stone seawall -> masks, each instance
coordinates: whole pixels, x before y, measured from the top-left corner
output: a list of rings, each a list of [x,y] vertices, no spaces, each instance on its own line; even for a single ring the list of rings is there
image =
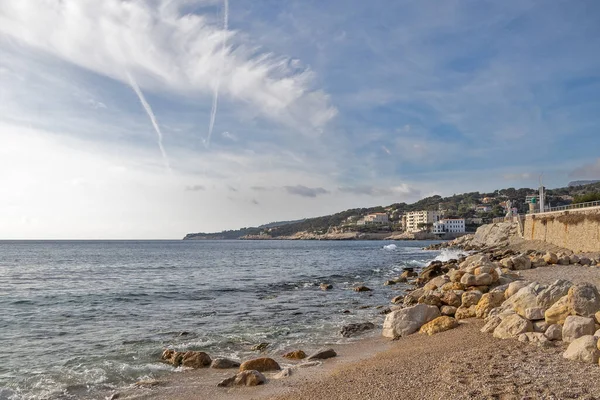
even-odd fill
[[[524,229],[524,238],[528,240],[537,240],[544,241],[577,252],[600,252],[600,207],[591,207],[586,209],[561,211],[539,214],[527,215],[525,220]]]

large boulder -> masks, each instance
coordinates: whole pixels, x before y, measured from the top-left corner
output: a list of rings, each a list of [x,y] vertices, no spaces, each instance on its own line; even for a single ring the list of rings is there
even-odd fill
[[[595,326],[594,319],[578,316],[568,316],[565,321],[562,331],[562,340],[567,343],[570,343],[579,338],[583,336],[589,335],[593,335],[595,331]]]
[[[281,369],[279,365],[276,361],[271,358],[264,357],[262,358],[253,359],[243,362],[240,366],[240,371],[255,370],[261,372],[277,370],[277,371]]]
[[[483,295],[479,301],[476,306],[476,318],[486,318],[492,309],[498,307],[503,303],[504,299],[504,292],[491,292]]]
[[[383,330],[382,335],[385,337],[394,338],[406,336],[411,334],[417,332],[422,325],[440,316],[439,309],[435,306],[423,304],[419,304],[414,306],[392,312],[387,315],[383,325]]]
[[[456,312],[455,313],[455,318],[458,320],[471,318],[475,318],[476,316],[476,306],[472,305],[468,307],[467,307],[463,306],[457,308]]]
[[[445,305],[439,308],[442,315],[450,316],[454,316],[457,310],[457,307]]]
[[[424,304],[431,305],[438,307],[442,305],[442,303],[439,296],[432,294],[425,294],[418,299],[418,303],[420,304]]]
[[[515,294],[521,289],[529,285],[530,283],[531,282],[523,281],[515,281],[510,283],[509,283],[508,287],[505,292],[505,298],[507,299],[511,297]]]
[[[459,307],[462,303],[461,299],[454,291],[450,290],[445,292],[444,292],[440,299],[443,304],[454,307]]]
[[[528,308],[537,307],[537,294],[534,288],[530,285],[519,290],[517,293],[506,300],[505,305],[510,305],[515,312],[525,318],[526,313],[525,312]]]
[[[493,316],[486,319],[486,324],[481,328],[481,332],[486,333],[493,333],[494,331],[497,327],[502,321],[502,319],[498,316]]]
[[[460,283],[461,283],[466,286],[472,286],[476,285],[476,276],[470,273],[465,273],[461,278]]]
[[[468,307],[472,306],[477,305],[481,298],[482,298],[482,294],[480,291],[472,290],[470,291],[464,292],[462,295],[462,306],[464,307]]]
[[[569,306],[568,295],[562,297],[548,309],[545,313],[545,319],[548,324],[564,324],[565,320],[571,313]]]
[[[458,327],[458,321],[454,318],[447,316],[441,316],[425,324],[421,327],[419,332],[431,335]]]
[[[596,312],[600,311],[600,295],[597,289],[594,285],[587,283],[581,283],[571,287],[568,292],[568,302],[570,310],[575,314],[585,317],[593,317]]]
[[[475,285],[478,286],[487,286],[493,283],[494,280],[492,275],[487,273],[480,273],[482,274],[475,275]]]
[[[569,288],[573,285],[570,281],[559,279],[540,292],[537,296],[537,300],[538,306],[548,309],[547,308],[551,307],[555,303],[562,297],[568,294]]]
[[[520,334],[533,331],[533,327],[532,322],[516,314],[512,314],[505,317],[495,329],[493,335],[494,337],[502,339],[506,339],[511,338],[518,337]]]
[[[600,352],[597,347],[598,340],[593,335],[586,335],[588,336],[583,336],[571,342],[567,349],[563,354],[563,357],[571,360],[589,363],[598,364],[600,356]]]
[[[541,307],[533,307],[525,309],[525,313],[524,317],[527,319],[534,321],[539,320],[544,320],[545,313],[546,309]]]

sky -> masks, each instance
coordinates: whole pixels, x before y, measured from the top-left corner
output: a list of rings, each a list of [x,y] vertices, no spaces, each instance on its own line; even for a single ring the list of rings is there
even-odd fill
[[[333,213],[346,209],[415,201],[423,197],[514,187],[538,187],[541,178],[546,187],[563,187],[571,180],[600,178],[600,2],[595,0],[415,1],[357,0],[1,0],[0,11],[0,239],[178,239],[190,232],[210,232]]]

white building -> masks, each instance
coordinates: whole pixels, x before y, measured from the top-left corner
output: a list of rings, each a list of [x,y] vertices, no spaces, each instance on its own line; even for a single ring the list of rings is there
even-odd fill
[[[356,223],[359,225],[383,224],[385,224],[389,223],[389,219],[387,213],[375,213],[367,215]]]
[[[457,233],[463,233],[466,231],[465,226],[465,219],[441,219],[433,224],[433,234]]]
[[[426,230],[426,225],[432,224],[440,220],[442,214],[438,211],[415,211],[406,213],[406,217],[405,232],[416,232]]]

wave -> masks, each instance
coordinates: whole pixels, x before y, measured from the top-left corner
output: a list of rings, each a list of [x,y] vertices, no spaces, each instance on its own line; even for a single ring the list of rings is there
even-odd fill
[[[463,251],[454,249],[445,249],[433,260],[440,261],[444,261],[442,262],[448,261],[452,259],[458,259],[462,256],[468,255],[467,254],[467,253]]]

